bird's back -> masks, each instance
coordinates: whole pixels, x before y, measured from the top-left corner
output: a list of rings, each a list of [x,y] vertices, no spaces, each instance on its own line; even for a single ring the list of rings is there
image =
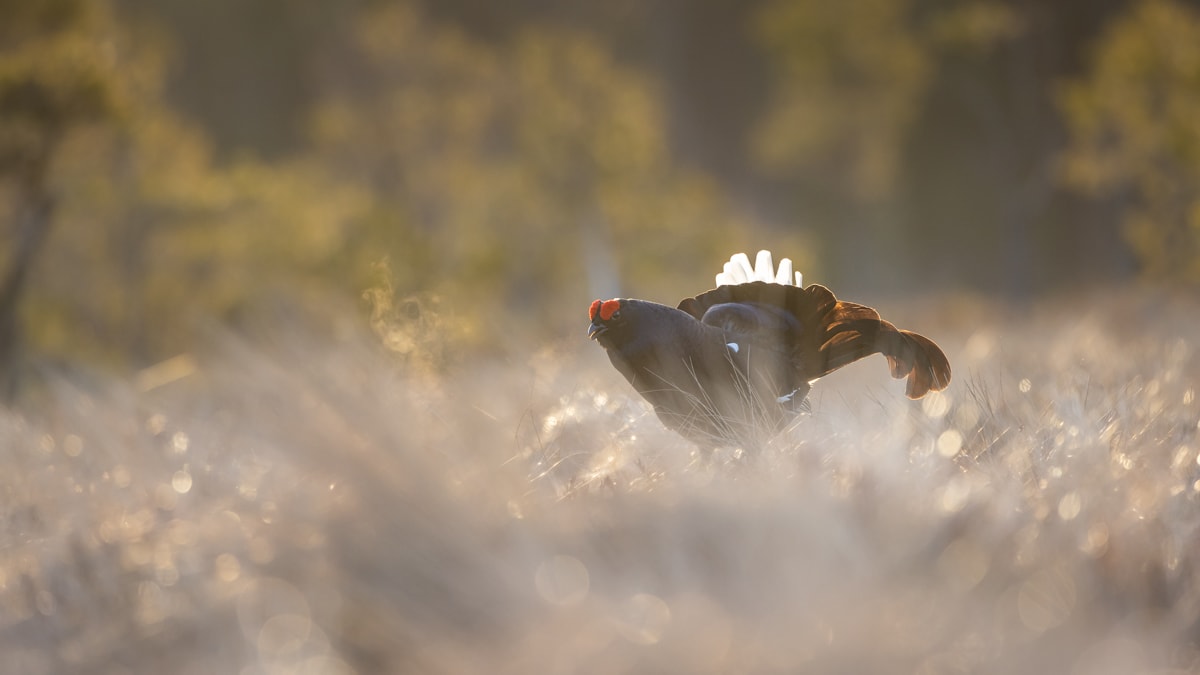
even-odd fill
[[[804,288],[756,281],[734,285],[725,285],[680,302],[679,309],[704,323],[730,330],[743,330],[749,336],[788,354],[787,366],[796,382],[811,382],[855,361],[876,353],[886,356],[893,378],[908,378],[907,395],[911,398],[920,398],[929,392],[943,389],[950,381],[951,371],[948,359],[934,342],[918,334],[898,329],[870,307],[838,300],[827,288],[815,284]]]

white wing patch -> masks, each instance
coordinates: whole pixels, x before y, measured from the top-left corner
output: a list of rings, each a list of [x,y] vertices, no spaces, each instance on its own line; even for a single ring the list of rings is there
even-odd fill
[[[733,285],[757,281],[787,285],[792,283],[793,274],[796,287],[802,287],[802,273],[793,271],[792,260],[783,257],[776,270],[771,252],[767,250],[762,250],[757,253],[755,264],[751,266],[748,256],[744,253],[734,254],[724,266],[723,271],[715,276],[716,285]]]
[[[737,342],[727,343],[727,346],[732,352],[737,353],[740,351],[740,346]]]
[[[781,404],[785,404],[793,402],[794,399],[799,392],[800,394],[802,388],[798,388],[783,396],[777,397],[777,402]]]

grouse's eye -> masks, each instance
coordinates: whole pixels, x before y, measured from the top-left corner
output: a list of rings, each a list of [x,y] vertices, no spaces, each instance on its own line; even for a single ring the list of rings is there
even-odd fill
[[[609,319],[612,320],[616,320],[620,318],[620,310],[617,310],[610,315]]]

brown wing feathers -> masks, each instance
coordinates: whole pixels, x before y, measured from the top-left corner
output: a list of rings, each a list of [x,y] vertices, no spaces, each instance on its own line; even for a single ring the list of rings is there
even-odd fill
[[[873,308],[839,300],[826,288],[817,284],[802,288],[758,282],[736,285],[723,286],[680,303],[679,308],[700,320],[708,308],[718,304],[731,302],[764,304],[784,308],[798,320],[799,334],[780,336],[791,343],[794,365],[805,380],[812,380],[874,353],[881,353],[888,359],[891,375],[896,378],[908,378],[906,393],[909,398],[920,398],[929,392],[944,389],[950,381],[951,371],[947,358],[934,342],[916,333],[897,329],[893,324],[882,319]]]

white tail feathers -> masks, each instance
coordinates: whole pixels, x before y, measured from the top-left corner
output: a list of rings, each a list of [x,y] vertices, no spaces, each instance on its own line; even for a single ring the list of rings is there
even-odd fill
[[[755,264],[752,268],[748,256],[744,253],[737,253],[725,264],[722,272],[716,275],[716,286],[733,285],[757,281],[787,285],[791,285],[793,274],[792,261],[784,257],[780,262],[777,271],[774,265],[771,252],[766,250],[760,250],[757,255]],[[802,287],[802,273],[794,272],[795,287]]]
[[[733,285],[747,282],[753,273],[748,257],[743,253],[737,253],[731,257],[729,261],[724,264],[723,272],[716,274],[716,282],[718,286],[723,285]]]

